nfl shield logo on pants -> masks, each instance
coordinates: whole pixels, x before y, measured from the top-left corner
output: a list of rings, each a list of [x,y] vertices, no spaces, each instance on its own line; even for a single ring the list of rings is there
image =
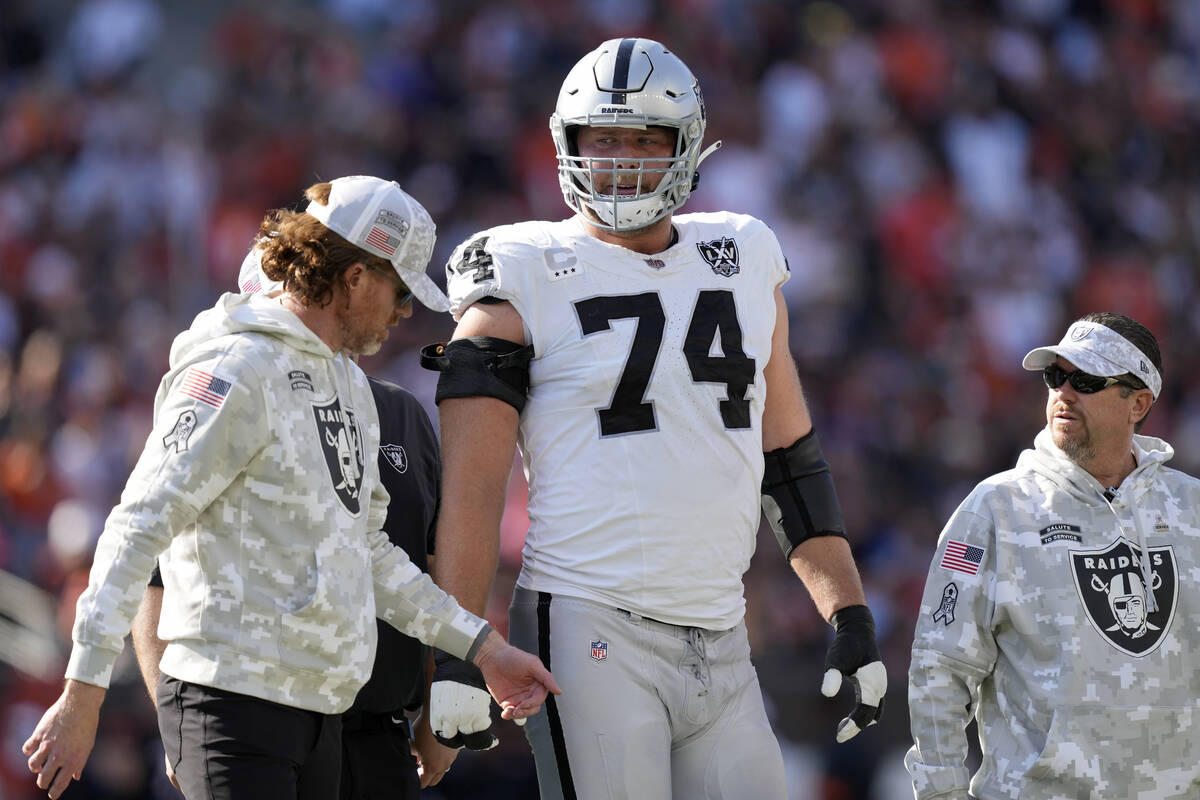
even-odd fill
[[[597,661],[602,661],[607,659],[607,653],[608,643],[602,640],[591,642],[591,658]]]

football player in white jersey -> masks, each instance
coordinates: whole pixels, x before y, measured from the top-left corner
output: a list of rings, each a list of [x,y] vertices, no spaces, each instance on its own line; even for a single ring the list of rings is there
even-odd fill
[[[698,83],[683,61],[655,41],[629,37],[603,42],[567,75],[550,122],[564,198],[576,216],[561,222],[527,222],[484,230],[457,248],[446,267],[456,329],[451,343],[425,348],[425,365],[441,371],[438,388],[445,478],[438,542],[437,582],[469,609],[483,612],[498,560],[499,527],[514,445],[519,445],[530,490],[530,524],[510,617],[510,639],[539,653],[565,691],[527,724],[543,798],[783,798],[786,794],[781,751],[768,723],[747,643],[742,578],[753,552],[762,507],[795,571],[834,630],[822,692],[833,697],[845,675],[854,685],[857,705],[836,731],[840,742],[877,720],[887,679],[827,466],[817,441],[788,346],[788,319],[780,286],[788,277],[788,265],[771,230],[756,218],[730,213],[676,214],[695,186],[697,165],[720,144],[701,152],[706,119]],[[433,686],[433,726],[448,735],[486,725],[486,695],[440,673]]]

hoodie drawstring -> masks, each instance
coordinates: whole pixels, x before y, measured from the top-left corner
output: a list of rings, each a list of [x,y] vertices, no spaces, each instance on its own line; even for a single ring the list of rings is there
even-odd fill
[[[341,406],[341,423],[348,451],[346,470],[346,478],[353,481],[355,495],[361,494],[362,478],[356,456],[356,444],[353,436],[354,432],[349,422],[349,417],[353,407],[351,402],[353,398],[353,385],[345,354],[341,355],[344,376],[348,394],[348,401],[344,404],[340,402],[341,398],[336,378],[332,381],[336,396]],[[367,457],[364,452],[363,457]]]
[[[1139,550],[1139,561],[1143,584],[1146,606],[1149,612],[1156,612],[1158,608],[1153,588],[1153,578],[1147,544],[1143,526],[1137,509],[1130,504],[1130,511],[1133,518]],[[1114,507],[1109,496],[1110,492],[1115,499],[1117,492],[1109,490],[1101,493],[1101,497],[1117,519],[1118,524],[1122,530],[1126,530],[1117,511]]]

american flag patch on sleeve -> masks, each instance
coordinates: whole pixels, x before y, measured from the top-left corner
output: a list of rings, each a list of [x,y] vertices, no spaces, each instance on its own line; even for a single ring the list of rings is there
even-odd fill
[[[948,540],[939,566],[955,571],[971,575],[977,574],[985,552],[983,548],[954,540]]]
[[[182,382],[181,390],[184,394],[202,402],[214,408],[220,408],[225,398],[228,394],[233,384],[229,381],[220,378],[196,368],[189,368]]]

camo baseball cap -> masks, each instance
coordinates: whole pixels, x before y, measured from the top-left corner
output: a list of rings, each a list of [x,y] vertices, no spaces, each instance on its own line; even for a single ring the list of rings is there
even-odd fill
[[[424,305],[436,311],[448,311],[450,306],[448,298],[425,272],[432,254],[435,240],[435,226],[428,212],[396,183],[369,176],[348,176],[333,180],[328,203],[310,202],[305,211],[351,243],[390,262],[398,275]]]
[[[1152,392],[1154,399],[1158,398],[1161,388],[1161,375],[1143,352],[1127,339],[1105,325],[1093,322],[1076,321],[1069,328],[1058,344],[1034,349],[1024,357],[1022,364],[1025,369],[1033,371],[1040,370],[1054,363],[1059,356],[1068,360],[1083,372],[1102,377],[1114,377],[1129,373],[1141,379]]]
[[[243,261],[239,270],[238,283],[239,290],[243,293],[262,293],[268,295],[275,293],[283,288],[283,282],[269,279],[263,271],[261,261],[263,252],[259,245],[264,239],[258,239],[248,252]]]

